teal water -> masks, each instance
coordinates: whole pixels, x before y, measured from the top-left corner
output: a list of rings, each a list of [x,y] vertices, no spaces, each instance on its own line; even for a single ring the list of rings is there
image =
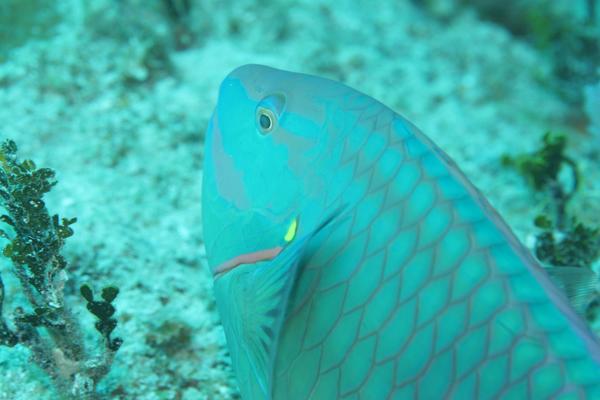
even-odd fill
[[[89,350],[99,349],[93,319],[78,291],[80,284],[89,283],[97,290],[110,284],[118,286],[116,335],[124,339],[110,372],[97,386],[100,399],[230,399],[238,396],[206,266],[202,240],[200,208],[204,132],[216,100],[218,86],[229,70],[246,63],[260,63],[337,79],[384,102],[413,121],[457,162],[508,222],[519,238],[531,247],[536,230],[532,219],[547,208],[548,196],[534,193],[516,173],[501,166],[500,155],[530,152],[539,145],[541,135],[548,130],[564,132],[570,141],[569,156],[579,164],[583,185],[570,207],[579,219],[593,226],[600,226],[600,91],[598,35],[599,16],[590,12],[591,1],[515,1],[510,12],[501,12],[492,1],[431,0],[427,1],[310,1],[290,2],[167,0],[151,3],[139,0],[64,1],[54,6],[40,0],[0,0],[0,138],[11,138],[18,143],[21,156],[56,170],[59,183],[46,198],[50,212],[79,219],[63,253],[69,264],[65,296],[81,323]],[[29,349],[0,347],[0,399],[54,399],[58,397],[46,375],[29,361]],[[9,316],[16,305],[28,306],[7,259],[1,259],[0,272],[6,287],[4,314]]]

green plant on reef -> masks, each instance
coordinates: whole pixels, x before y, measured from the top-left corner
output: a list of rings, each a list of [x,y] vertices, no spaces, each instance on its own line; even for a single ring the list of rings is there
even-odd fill
[[[556,218],[556,226],[560,229],[564,228],[567,222],[566,215],[566,206],[579,187],[579,172],[576,163],[565,155],[567,141],[565,135],[546,133],[542,138],[542,147],[531,154],[526,154],[513,157],[504,154],[501,160],[503,165],[514,167],[526,180],[534,190],[549,193]],[[561,170],[563,166],[569,167],[571,173],[572,181],[571,187],[567,189],[559,176]]]
[[[600,257],[600,229],[589,227],[569,215],[567,207],[569,202],[579,187],[580,176],[577,164],[565,154],[567,143],[565,135],[546,133],[542,138],[542,147],[530,154],[526,154],[513,157],[506,155],[502,156],[502,163],[506,166],[514,167],[526,180],[533,189],[539,192],[545,192],[550,196],[551,215],[540,215],[535,218],[534,224],[542,231],[536,235],[535,253],[540,261],[556,266],[589,267]],[[570,171],[571,183],[569,188],[559,177],[562,167],[567,167]]]
[[[111,304],[118,294],[119,290],[115,287],[107,287],[102,290],[102,300],[98,301],[94,299],[93,293],[89,285],[82,285],[80,289],[81,294],[87,300],[87,309],[98,318],[98,320],[95,325],[97,331],[106,339],[107,347],[116,352],[122,343],[122,339],[119,338],[111,339],[110,335],[117,325],[117,320],[113,318],[113,316],[116,310],[112,304]]]
[[[590,267],[592,263],[600,257],[600,229],[589,227],[577,221],[573,221],[565,231],[558,233],[550,220],[546,216],[540,215],[534,221],[535,225],[543,231],[536,236],[536,256],[542,261],[552,265],[559,266]]]
[[[17,158],[17,145],[9,139],[0,145],[0,205],[5,211],[0,220],[10,229],[0,230],[0,236],[9,241],[2,253],[12,261],[13,269],[32,311],[27,311],[22,307],[15,307],[10,323],[3,312],[3,305],[5,298],[4,284],[0,276],[0,345],[11,347],[21,344],[30,350],[32,360],[51,377],[62,397],[76,399],[97,399],[96,385],[109,371],[115,354],[122,342],[120,338],[111,339],[111,334],[117,323],[113,316],[115,310],[111,303],[118,293],[118,289],[111,287],[105,288],[102,293],[103,301],[94,301],[91,290],[88,285],[81,286],[81,293],[88,302],[88,309],[99,318],[96,327],[103,337],[104,343],[99,355],[91,356],[84,347],[81,329],[64,297],[64,287],[67,280],[67,262],[60,252],[66,240],[73,235],[72,225],[76,222],[75,218],[59,218],[57,214],[50,216],[42,197],[56,184],[54,172],[47,168],[37,168],[33,161],[27,160],[20,162]]]

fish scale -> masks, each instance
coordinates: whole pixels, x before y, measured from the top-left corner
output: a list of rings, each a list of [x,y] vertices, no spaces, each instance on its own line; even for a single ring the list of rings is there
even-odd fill
[[[244,398],[311,399],[501,398],[505,399],[600,398],[600,349],[595,338],[508,227],[447,156],[409,122],[380,103],[341,84],[323,79],[259,66],[245,66],[233,72],[222,85],[217,111],[220,118],[240,119],[237,124],[214,126],[214,119],[208,130],[203,195],[204,227],[208,259],[214,271],[222,261],[259,248],[271,240],[280,255],[245,264],[215,278],[217,302]],[[234,175],[219,170],[215,165],[227,165],[216,154],[227,153],[244,177],[240,184],[257,185],[253,164],[242,156],[251,152],[254,140],[274,152],[254,155],[281,166],[277,151],[304,126],[297,123],[308,118],[319,131],[301,131],[316,150],[307,163],[290,147],[285,155],[298,158],[287,165],[304,167],[292,171],[297,181],[277,181],[276,175],[261,185],[266,193],[270,182],[280,185],[279,191],[303,189],[307,199],[296,200],[285,212],[267,217],[269,206],[251,198],[243,200],[253,204],[248,210],[233,206],[244,202],[219,192],[219,182]],[[272,133],[263,137],[255,124],[256,104],[272,93],[284,93],[287,102]],[[263,342],[266,355],[257,355],[248,350],[253,339],[240,337],[240,331],[253,326],[261,316],[246,317],[255,302],[263,302],[274,325]],[[262,222],[260,239],[239,238],[239,228],[228,231],[219,228],[249,213]],[[281,282],[280,298],[261,299],[261,274],[281,274],[270,282]],[[296,216],[299,239],[281,244],[286,221]],[[253,276],[244,292],[255,290],[257,294],[233,305],[246,276]],[[236,151],[235,135],[249,135],[244,153]],[[217,136],[223,140],[223,148],[215,151]],[[286,113],[300,115],[292,120],[286,125]],[[342,210],[324,223],[332,210]],[[237,240],[238,253],[231,253]],[[261,177],[270,172],[260,169]]]

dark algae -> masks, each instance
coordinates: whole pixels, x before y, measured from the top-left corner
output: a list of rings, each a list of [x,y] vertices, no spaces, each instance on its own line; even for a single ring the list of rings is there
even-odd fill
[[[536,216],[533,224],[542,231],[536,235],[535,255],[543,262],[557,266],[591,267],[592,263],[600,257],[600,234],[597,228],[590,227],[579,221],[570,212],[568,205],[580,186],[580,173],[576,162],[566,154],[567,140],[566,136],[559,134],[547,133],[542,136],[542,146],[532,153],[519,155],[514,157],[506,155],[502,156],[502,163],[506,166],[514,167],[525,179],[533,190],[546,194],[548,213]],[[563,169],[567,171],[568,179],[564,179],[561,173]]]
[[[123,340],[110,337],[117,324],[112,303],[118,293],[117,287],[104,287],[101,300],[95,300],[88,284],[81,287],[81,294],[87,302],[87,309],[97,317],[96,328],[104,340],[104,345],[92,353],[84,347],[83,328],[76,319],[72,305],[65,298],[65,290],[67,261],[61,253],[66,240],[74,234],[72,227],[77,218],[59,218],[58,214],[50,215],[43,198],[56,184],[55,173],[49,168],[38,168],[32,160],[19,161],[15,141],[7,140],[0,146],[0,204],[5,212],[0,218],[4,226],[0,231],[0,236],[9,242],[3,248],[3,254],[12,261],[12,271],[17,277],[29,306],[17,306],[9,317],[3,307],[5,296],[4,284],[0,276],[0,344],[9,347],[22,345],[30,349],[32,361],[48,374],[62,397],[74,399],[99,399],[95,386],[109,371],[116,352]]]

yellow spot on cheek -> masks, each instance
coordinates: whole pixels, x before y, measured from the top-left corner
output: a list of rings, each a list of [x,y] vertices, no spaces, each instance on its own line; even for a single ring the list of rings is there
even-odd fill
[[[298,218],[294,218],[291,223],[284,237],[285,242],[289,242],[293,240],[296,234],[298,223]]]

